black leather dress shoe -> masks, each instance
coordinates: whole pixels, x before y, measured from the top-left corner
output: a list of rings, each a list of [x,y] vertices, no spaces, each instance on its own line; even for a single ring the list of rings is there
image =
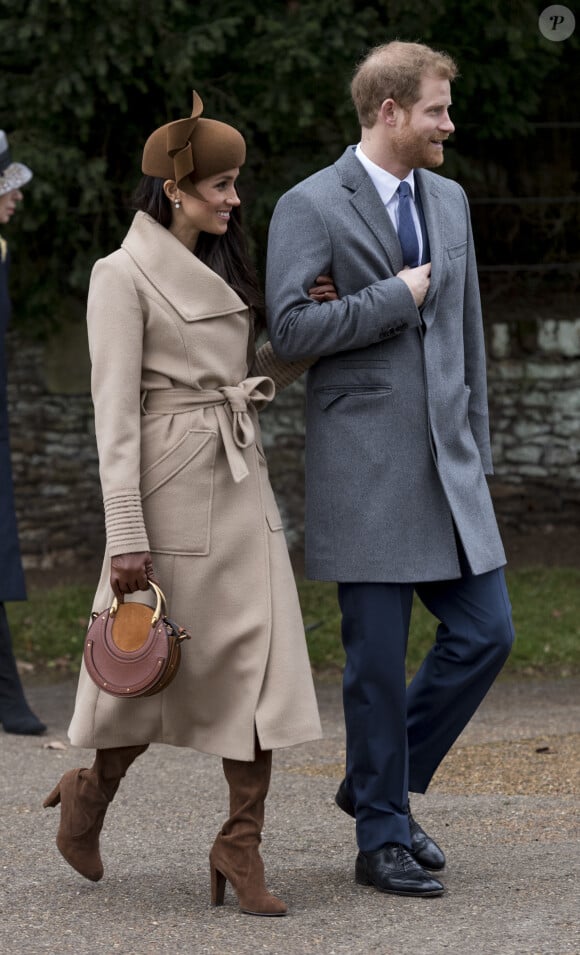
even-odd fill
[[[411,838],[411,852],[416,861],[424,868],[436,871],[442,870],[445,866],[445,855],[437,844],[422,828],[413,817],[408,806],[408,814]],[[347,790],[346,779],[343,779],[335,796],[335,802],[342,811],[354,817],[354,806]]]
[[[422,828],[413,817],[409,806],[408,811],[408,816],[410,829],[412,854],[419,864],[424,868],[435,871],[441,871],[445,866],[445,856],[443,852],[437,844]]]
[[[371,885],[382,892],[399,895],[418,897],[436,897],[442,895],[444,891],[443,885],[423,869],[404,846],[394,843],[390,843],[380,849],[372,852],[358,852],[355,868],[355,881],[361,885]]]

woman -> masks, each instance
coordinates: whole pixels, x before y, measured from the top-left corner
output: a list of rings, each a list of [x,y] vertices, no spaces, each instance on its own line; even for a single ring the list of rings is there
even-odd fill
[[[47,728],[31,710],[27,702],[15,662],[5,605],[5,601],[20,601],[26,599],[26,588],[20,553],[13,493],[7,402],[7,369],[5,351],[5,338],[11,311],[8,287],[9,252],[5,240],[0,236],[0,489],[0,720],[5,732],[28,735],[41,735]],[[6,133],[0,129],[0,225],[7,224],[24,197],[20,189],[32,179],[32,172],[25,164],[12,162]]]
[[[95,882],[103,876],[98,839],[107,809],[129,765],[154,741],[184,746],[220,756],[230,792],[230,814],[210,852],[212,903],[222,905],[226,878],[234,888],[243,911],[258,915],[284,915],[287,906],[266,890],[259,848],[273,749],[320,737],[320,727],[299,605],[280,518],[273,495],[260,442],[257,412],[274,397],[275,386],[290,383],[306,365],[288,365],[274,359],[269,345],[254,353],[254,339],[261,301],[255,274],[248,264],[240,225],[236,181],[245,157],[245,140],[233,127],[202,117],[202,101],[195,92],[192,116],[158,128],[145,143],[136,217],[120,249],[96,263],[91,277],[87,316],[92,367],[92,386],[108,547],[93,608],[99,610],[147,586],[154,573],[166,596],[170,614],[194,636],[182,646],[182,662],[175,681],[158,696],[123,701],[98,691],[83,666],[69,736],[74,745],[97,749],[93,767],[66,772],[43,805],[62,807],[57,847],[74,869]]]

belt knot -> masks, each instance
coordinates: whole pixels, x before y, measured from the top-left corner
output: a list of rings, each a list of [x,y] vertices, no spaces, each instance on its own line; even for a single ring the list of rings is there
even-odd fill
[[[238,385],[232,386],[223,386],[218,389],[225,399],[231,410],[233,417],[232,431],[235,444],[240,448],[246,448],[255,442],[255,431],[251,416],[247,413],[250,404],[260,410],[272,400],[275,394],[275,387],[273,381],[266,377],[247,378]]]

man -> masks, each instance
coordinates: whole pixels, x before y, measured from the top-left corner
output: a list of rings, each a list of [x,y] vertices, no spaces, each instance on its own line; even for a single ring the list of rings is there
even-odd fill
[[[25,581],[21,563],[14,506],[8,426],[5,336],[10,316],[10,303],[8,291],[8,275],[9,255],[5,240],[0,237],[0,720],[5,732],[37,736],[45,731],[46,727],[29,708],[14,659],[10,632],[4,602],[26,599]],[[6,134],[0,129],[0,225],[7,224],[23,197],[21,189],[32,177],[32,171],[24,164],[12,162]]]
[[[267,301],[271,341],[282,359],[318,358],[308,373],[306,453],[306,573],[311,578],[337,581],[346,659],[343,692],[347,745],[346,776],[335,798],[341,809],[355,816],[358,847],[356,882],[390,893],[414,896],[440,896],[444,885],[426,869],[443,869],[446,857],[410,815],[408,792],[425,792],[435,770],[480,703],[509,654],[514,635],[503,570],[505,558],[485,477],[492,471],[488,425],[484,341],[475,258],[467,200],[460,186],[426,170],[443,164],[444,142],[452,132],[450,84],[457,72],[451,57],[419,44],[396,41],[374,49],[357,68],[351,92],[362,128],[360,145],[348,148],[337,162],[296,186],[279,200],[272,219],[268,250]],[[414,592],[439,622],[436,641],[406,691],[405,656]],[[332,274],[338,295],[316,304],[307,292],[319,272]]]

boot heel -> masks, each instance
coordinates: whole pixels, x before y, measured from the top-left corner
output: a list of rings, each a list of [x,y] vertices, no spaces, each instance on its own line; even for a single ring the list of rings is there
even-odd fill
[[[48,797],[44,800],[43,805],[44,808],[55,807],[61,802],[60,781],[55,787]]]
[[[212,864],[210,864],[211,886],[211,904],[216,907],[224,904],[225,889],[226,883],[226,877]]]

